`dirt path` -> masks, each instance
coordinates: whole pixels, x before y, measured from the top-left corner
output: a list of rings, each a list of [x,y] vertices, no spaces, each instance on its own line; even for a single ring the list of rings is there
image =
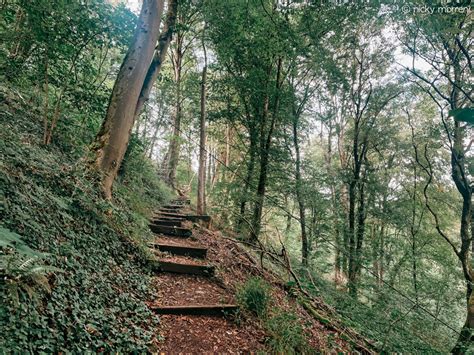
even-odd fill
[[[220,312],[214,315],[198,314],[160,314],[160,320],[161,326],[160,333],[164,338],[163,342],[157,344],[158,351],[166,353],[231,353],[253,352],[264,349],[265,333],[251,322],[241,322],[231,314]],[[223,282],[217,276],[163,272],[154,277],[154,286],[157,290],[158,298],[149,303],[151,307],[190,306],[190,305],[205,306],[235,305],[234,290],[226,288]],[[175,227],[192,229],[194,236],[187,238],[168,235],[157,235],[156,243],[162,245],[186,247],[204,247],[198,237],[192,222],[184,220],[176,223]],[[180,265],[184,264],[200,266],[212,265],[207,258],[198,258],[170,253],[161,253],[159,249],[154,251],[160,260]],[[189,206],[185,204],[180,209],[175,206],[161,209],[165,214],[158,212],[154,217],[156,225],[175,224],[168,221],[176,217],[169,214],[176,214],[177,219],[185,215],[194,215]],[[205,245],[208,254],[215,253]],[[180,202],[175,200],[172,205]]]
[[[151,349],[155,352],[168,354],[235,353],[255,353],[261,351],[268,352],[266,345],[269,336],[265,331],[261,320],[244,312],[235,312],[235,296],[237,288],[252,276],[259,276],[272,285],[271,290],[274,309],[291,312],[298,315],[304,332],[311,348],[315,349],[315,353],[351,353],[351,347],[338,333],[327,329],[304,310],[297,300],[287,294],[280,278],[268,271],[262,269],[248,253],[236,244],[222,237],[219,232],[212,232],[195,222],[200,219],[189,206],[181,201],[174,201],[171,205],[166,206],[153,217],[151,223],[159,228],[160,223],[178,231],[175,235],[158,234],[155,243],[155,252],[163,267],[153,280],[159,297],[148,304],[160,315],[160,325],[159,334],[164,338]],[[200,252],[193,257],[185,254],[196,253],[196,248]],[[174,251],[164,253],[159,248]],[[186,216],[190,216],[194,222],[188,221]],[[230,307],[231,311],[223,307]]]

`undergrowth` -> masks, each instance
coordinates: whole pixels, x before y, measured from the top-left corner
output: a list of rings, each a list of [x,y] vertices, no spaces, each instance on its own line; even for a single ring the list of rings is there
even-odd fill
[[[1,115],[0,150],[2,154],[0,168],[0,275],[0,350],[17,353],[106,351],[104,352],[145,352],[154,338],[158,319],[147,307],[144,302],[151,297],[145,243],[151,236],[147,226],[147,215],[154,207],[170,198],[169,193],[158,179],[151,164],[144,158],[138,143],[132,144],[115,188],[113,204],[103,200],[95,183],[96,179],[84,169],[77,155],[65,151],[61,145],[67,146],[69,142],[59,141],[47,147],[40,144],[42,129],[38,113],[6,94],[4,89],[0,94],[2,105]]]
[[[264,328],[268,334],[267,345],[271,353],[284,354],[290,354],[305,353],[309,351],[309,348],[305,332],[298,316],[293,313],[282,310],[277,305],[273,304],[269,286],[263,279],[256,277],[252,277],[239,287],[237,294],[237,300],[242,308],[258,317],[262,322]]]
[[[335,310],[341,323],[355,330],[372,341],[376,348],[383,352],[433,354],[440,354],[449,352],[449,343],[453,340],[445,336],[451,333],[446,329],[440,329],[441,325],[435,322],[401,296],[390,292],[381,292],[378,298],[367,299],[363,302],[355,299],[349,295],[336,289],[331,283],[323,279],[314,277],[312,281],[306,280],[303,275],[300,280],[303,286],[310,292],[321,299]],[[433,336],[426,336],[422,331],[421,323],[433,328]]]
[[[259,317],[265,317],[267,313],[267,310],[270,299],[269,286],[261,279],[256,277],[252,277],[243,284],[239,289],[237,293],[237,301],[246,309],[254,314]]]

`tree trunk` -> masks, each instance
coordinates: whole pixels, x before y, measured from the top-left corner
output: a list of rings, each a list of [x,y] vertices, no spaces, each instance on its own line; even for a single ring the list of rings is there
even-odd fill
[[[359,185],[359,201],[357,215],[358,216],[357,223],[357,236],[355,256],[355,277],[359,279],[362,263],[362,251],[363,243],[365,235],[365,225],[366,215],[365,208],[366,210],[365,203],[365,185],[363,180]],[[365,180],[365,178],[362,179]]]
[[[355,178],[349,185],[349,207],[348,222],[347,239],[349,243],[348,268],[348,278],[350,294],[356,295],[355,274],[355,247],[356,243],[355,238],[355,217],[356,183]]]
[[[207,55],[206,50],[203,38],[204,66],[202,71],[201,94],[201,101],[200,124],[200,142],[199,159],[198,182],[197,205],[197,214],[205,214],[206,210],[205,190],[206,176],[206,152],[205,148],[206,140],[206,90],[207,68]],[[204,31],[203,34],[204,37]]]
[[[352,152],[354,162],[353,163],[353,168],[351,180],[349,184],[349,202],[348,225],[349,254],[348,259],[348,275],[349,291],[353,296],[357,296],[357,289],[356,282],[357,274],[356,227],[356,207],[357,189],[360,188],[360,174],[362,163],[359,153],[359,138],[360,132],[359,119],[355,118],[354,134]]]
[[[277,118],[279,106],[280,92],[281,84],[280,80],[281,74],[282,59],[280,57],[278,60],[276,78],[276,86],[275,101],[271,121],[267,133],[265,133],[265,129],[269,106],[269,96],[267,94],[264,100],[263,114],[260,133],[260,150],[261,154],[260,161],[260,169],[259,180],[257,188],[257,194],[253,218],[252,229],[250,236],[250,239],[254,240],[258,239],[261,227],[261,220],[266,187],[268,167],[271,143],[273,137],[273,133]]]
[[[243,222],[245,218],[246,206],[248,199],[248,193],[251,183],[254,172],[255,163],[257,147],[257,139],[256,135],[255,122],[252,118],[248,105],[244,103],[246,117],[247,125],[246,125],[249,135],[250,144],[248,152],[249,157],[247,167],[247,171],[246,176],[242,190],[240,198],[239,206],[239,215],[237,219],[236,227],[237,231],[241,231],[241,227]]]
[[[158,39],[158,45],[151,63],[149,67],[142,87],[140,93],[135,110],[135,117],[137,117],[141,112],[146,101],[148,101],[151,91],[165,59],[168,48],[171,42],[176,20],[178,3],[178,0],[169,0],[165,24],[163,29]]]
[[[160,21],[163,9],[163,0],[144,0],[134,37],[121,67],[111,95],[107,112],[105,119],[91,149],[95,154],[95,164],[102,174],[102,187],[105,197],[110,199],[112,194],[112,186],[126,150],[134,121],[136,104],[150,63],[152,58],[155,45],[158,37]]]
[[[183,47],[183,37],[181,33],[177,34],[176,48],[174,56],[174,64],[173,62],[176,87],[176,92],[175,111],[173,119],[173,133],[170,144],[169,153],[168,180],[169,185],[176,189],[176,175],[179,158],[180,147],[181,121],[181,113],[182,109],[181,104],[181,77],[182,71]]]
[[[466,300],[467,304],[466,315],[466,319],[455,347],[452,353],[457,354],[464,353],[474,341],[474,294],[473,287],[474,275],[472,261],[473,229],[474,210],[472,204],[472,188],[468,180],[465,167],[465,156],[463,144],[464,136],[464,132],[459,122],[455,120],[454,142],[451,153],[451,165],[452,177],[458,190],[461,195],[463,200],[463,204],[461,216],[460,231],[461,247],[458,254],[458,258],[460,259],[466,284]]]
[[[252,178],[254,173],[256,156],[257,144],[255,133],[253,129],[250,129],[249,132],[250,136],[249,159],[248,161],[246,178],[244,182],[244,185],[241,193],[239,217],[237,223],[237,229],[240,229],[245,218],[246,206],[248,199],[248,195],[251,184]]]
[[[302,264],[307,267],[308,263],[308,257],[309,251],[308,240],[306,230],[306,225],[305,206],[303,194],[302,189],[301,166],[301,162],[299,142],[298,137],[298,117],[296,117],[297,112],[294,112],[295,117],[293,121],[293,141],[295,149],[296,158],[295,165],[296,193],[299,208],[300,224],[301,230],[302,250]]]
[[[254,240],[258,239],[260,233],[261,225],[261,218],[263,209],[263,205],[266,187],[267,173],[268,166],[269,152],[266,148],[266,137],[272,139],[271,134],[265,135],[265,127],[266,121],[268,114],[268,95],[264,101],[263,117],[262,117],[260,133],[260,171],[257,189],[256,199],[252,223],[252,229],[250,235],[250,239]]]

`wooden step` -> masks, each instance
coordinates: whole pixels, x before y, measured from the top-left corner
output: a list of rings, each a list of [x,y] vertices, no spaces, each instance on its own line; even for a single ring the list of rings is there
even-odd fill
[[[189,237],[192,235],[192,231],[189,229],[180,227],[170,226],[166,226],[154,224],[150,224],[149,226],[152,232],[155,233],[167,235],[171,236],[184,237],[184,238]]]
[[[178,218],[185,219],[186,215],[182,214],[183,213],[173,212],[158,212],[158,213],[157,217],[159,218],[163,217],[174,218]]]
[[[160,208],[160,210],[156,213],[160,214],[158,213],[178,213],[179,215],[180,211],[179,210],[173,209],[164,208]]]
[[[189,274],[205,276],[213,276],[215,270],[214,266],[208,265],[187,264],[187,263],[176,262],[166,261],[166,259],[161,259],[156,262],[154,266],[154,271],[175,273],[184,274]]]
[[[159,220],[176,221],[183,222],[187,220],[183,217],[175,217],[164,215],[157,214],[152,217],[152,220]]]
[[[177,204],[167,204],[169,205],[165,205],[160,208],[167,209],[171,209],[175,210],[178,209],[182,209],[183,207],[183,205]]]
[[[168,252],[175,255],[189,256],[199,258],[205,258],[207,254],[207,248],[190,246],[186,245],[182,245],[172,244],[160,242],[156,242],[152,245],[157,248],[163,252]]]
[[[209,215],[189,215],[177,213],[169,212],[160,212],[158,216],[158,218],[164,217],[175,218],[181,218],[194,222],[201,220],[205,222],[209,222],[211,218]]]
[[[175,306],[151,306],[150,308],[155,312],[159,314],[178,315],[196,315],[219,316],[235,313],[239,308],[237,305],[231,304],[219,304],[215,305],[197,305]]]
[[[178,199],[171,201],[171,204],[182,205],[189,205],[190,203],[190,199],[182,198],[184,199],[179,198],[181,199]]]
[[[159,211],[152,216],[155,218],[168,218],[181,219],[185,219],[186,215],[178,212],[163,212]]]
[[[151,224],[157,225],[160,226],[170,226],[181,227],[181,224],[184,219],[183,220],[171,219],[154,219]]]
[[[195,222],[202,221],[206,222],[210,222],[211,218],[209,215],[186,215],[185,218],[190,221]]]

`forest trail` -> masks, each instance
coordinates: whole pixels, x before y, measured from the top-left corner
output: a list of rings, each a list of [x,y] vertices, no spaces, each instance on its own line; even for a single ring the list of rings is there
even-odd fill
[[[211,217],[195,215],[186,198],[180,198],[161,208],[151,221],[150,228],[158,237],[152,245],[154,253],[158,256],[157,275],[153,280],[159,296],[150,306],[160,317],[162,327],[161,332],[165,339],[163,343],[157,345],[160,351],[177,353],[184,352],[217,352],[254,351],[263,348],[264,334],[256,335],[251,327],[239,327],[232,318],[238,307],[235,303],[233,291],[228,289],[220,279],[215,276],[215,266],[208,261],[207,256],[216,252],[201,243],[199,230],[193,226],[193,222],[202,221],[209,224]]]
[[[311,349],[324,349],[328,353],[350,352],[353,345],[349,344],[342,334],[321,323],[302,306],[295,297],[288,293],[281,278],[268,270],[261,268],[255,258],[230,238],[223,236],[221,232],[208,229],[211,217],[197,215],[187,199],[178,199],[160,208],[150,221],[150,229],[155,232],[156,238],[150,246],[157,258],[156,275],[153,279],[153,285],[156,289],[157,298],[149,302],[149,307],[161,316],[159,334],[165,339],[154,346],[159,353],[234,353],[263,351],[268,350],[268,342],[271,336],[261,320],[238,308],[236,297],[240,286],[251,277],[257,276],[272,285],[271,296],[276,307],[284,311],[294,312],[298,318]],[[371,353],[364,348],[358,348],[363,353]]]

